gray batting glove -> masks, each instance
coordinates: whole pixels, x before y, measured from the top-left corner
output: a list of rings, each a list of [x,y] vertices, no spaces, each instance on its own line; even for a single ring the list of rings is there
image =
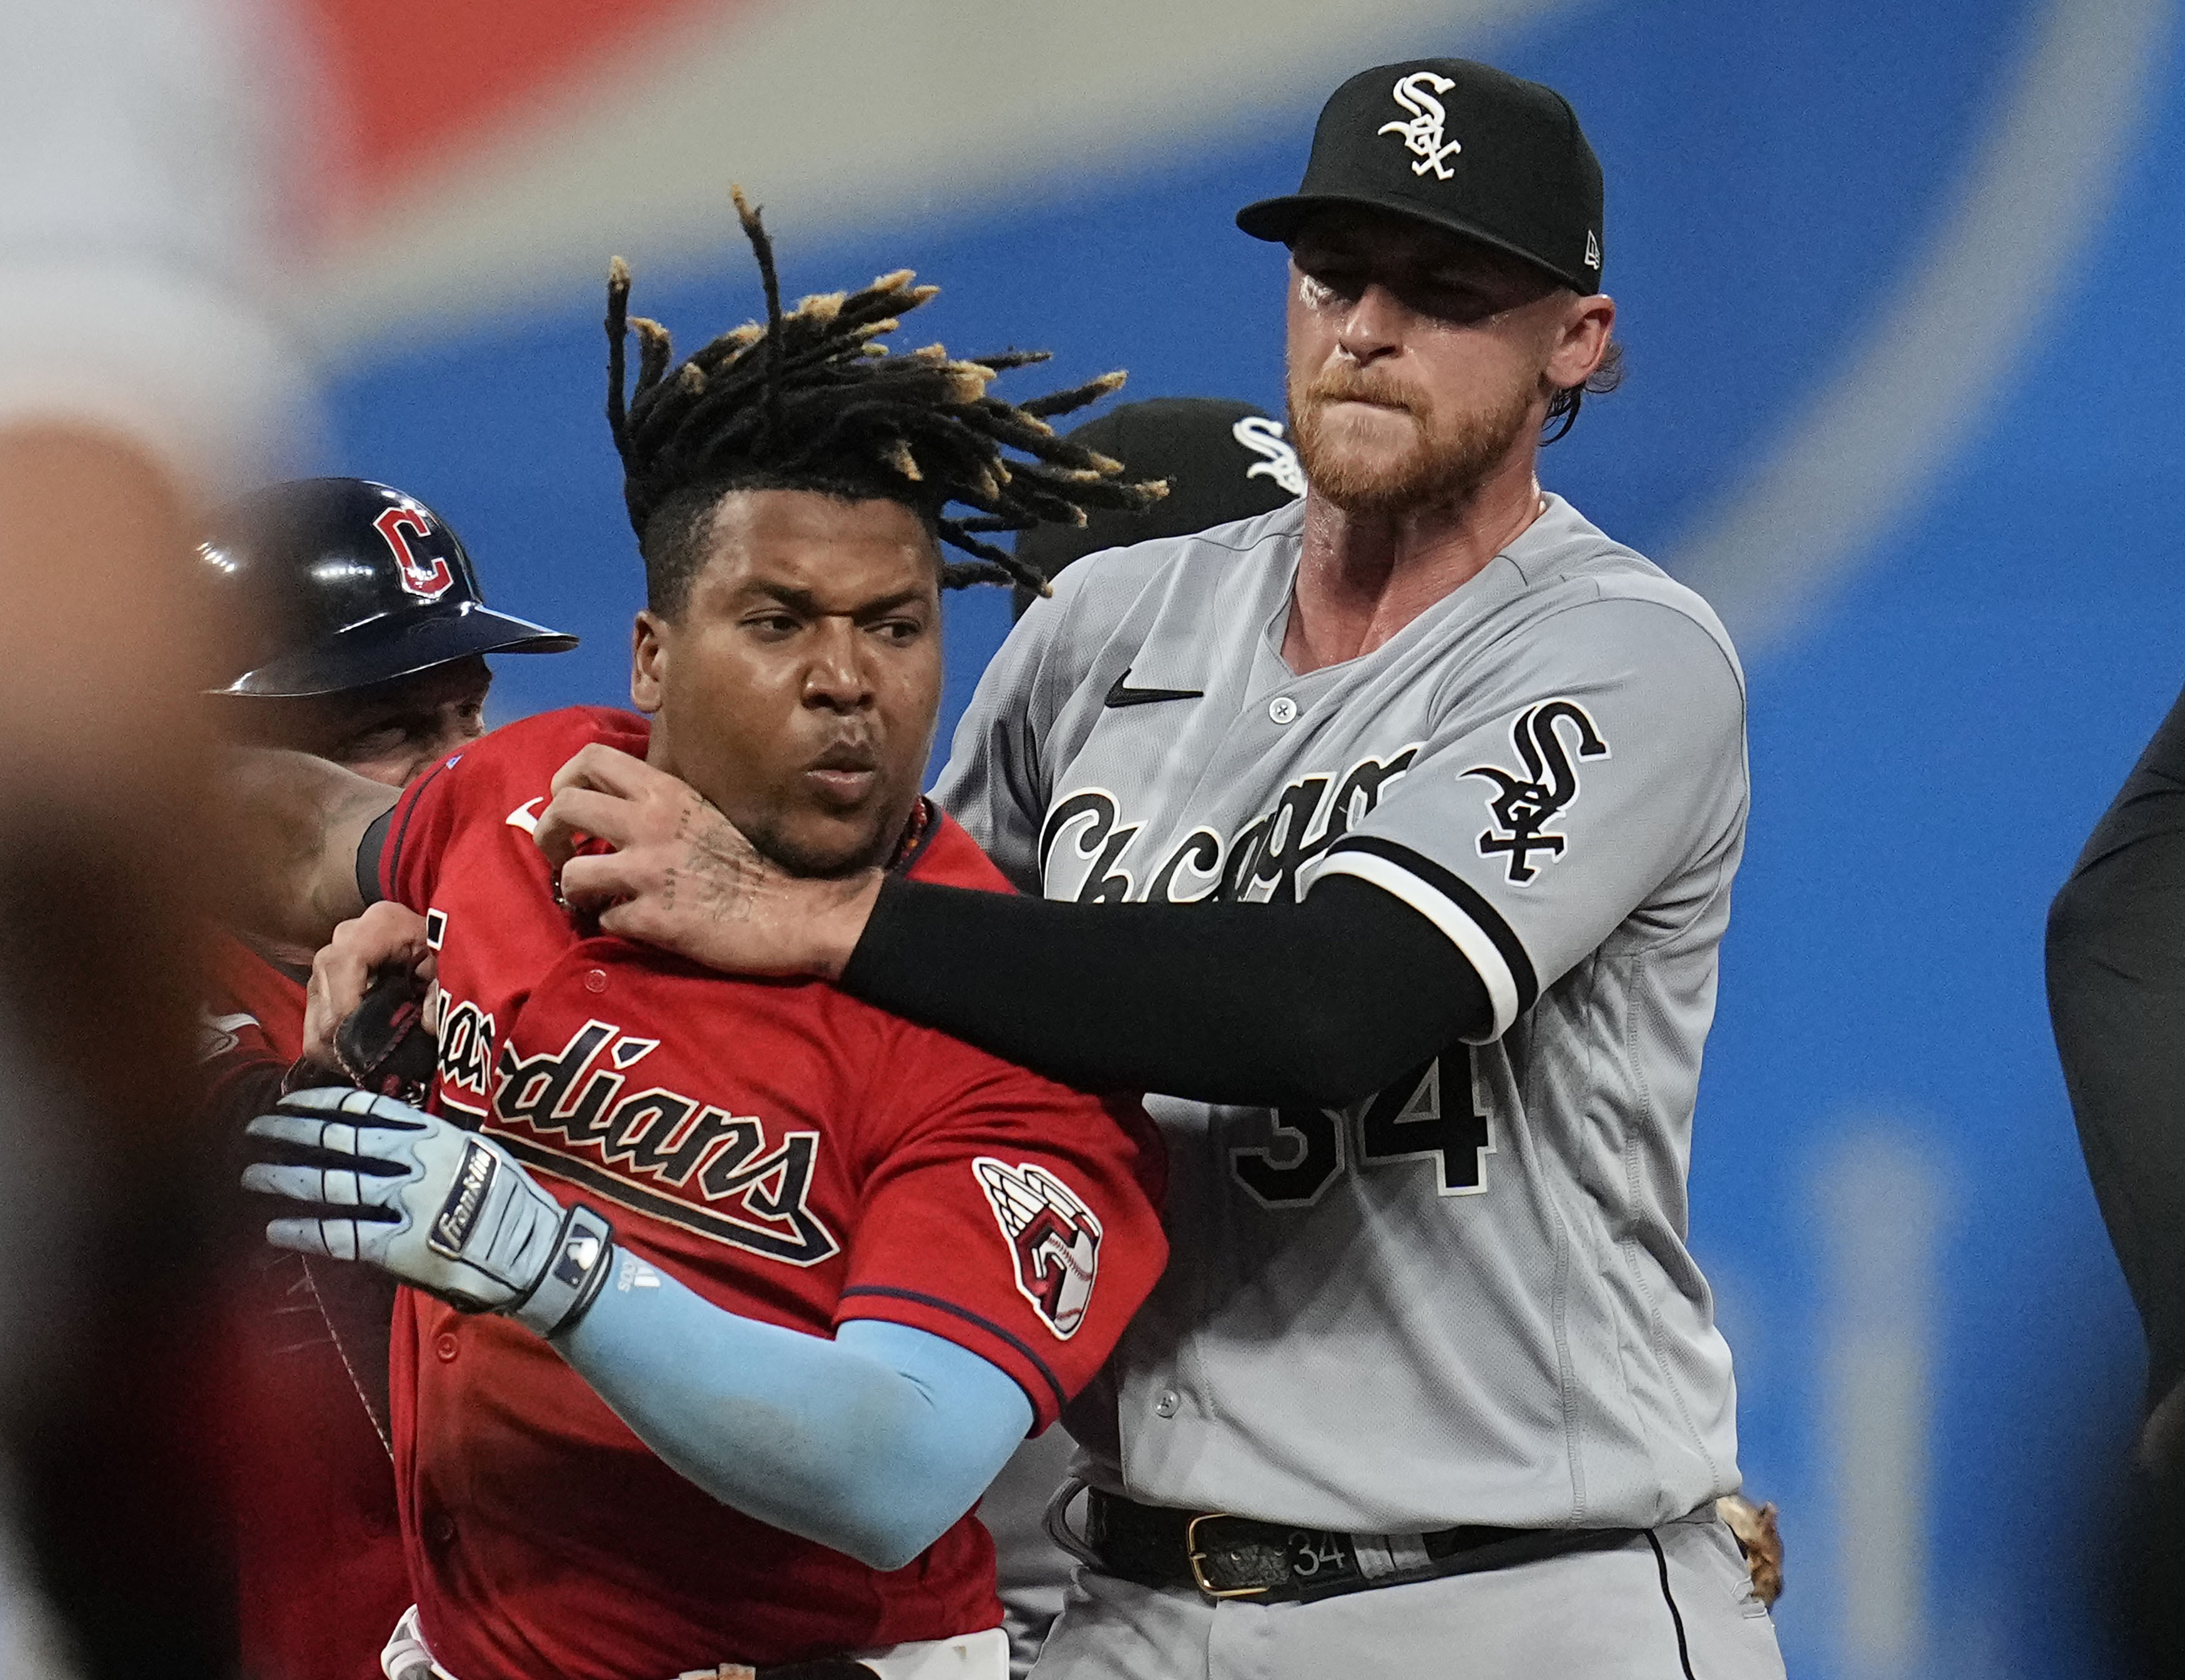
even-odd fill
[[[610,1269],[613,1229],[604,1218],[581,1204],[565,1210],[497,1143],[392,1097],[337,1086],[300,1091],[281,1099],[278,1113],[259,1116],[246,1128],[250,1137],[312,1151],[327,1164],[253,1164],[243,1173],[243,1186],[321,1211],[272,1220],[266,1236],[277,1247],[341,1260],[364,1260],[467,1311],[501,1312],[547,1337],[571,1326],[590,1305]]]

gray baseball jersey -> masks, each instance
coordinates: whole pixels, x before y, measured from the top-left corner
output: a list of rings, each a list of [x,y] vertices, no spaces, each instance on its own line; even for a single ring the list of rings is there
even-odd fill
[[[1357,1532],[1417,1532],[1457,1524],[1650,1526],[1738,1487],[1731,1361],[1685,1237],[1692,1109],[1747,806],[1742,675],[1724,629],[1702,600],[1551,496],[1540,517],[1483,571],[1370,655],[1298,677],[1279,655],[1300,547],[1302,505],[1199,534],[1112,551],[1066,572],[996,656],[958,730],[938,796],[1023,889],[1091,901],[1279,900],[1342,873],[1394,894],[1444,931],[1486,982],[1492,1027],[1344,1112],[1225,1107],[1149,1097],[1171,1152],[1170,1267],[1072,1427],[1089,1449],[1088,1478],[1143,1500]]]

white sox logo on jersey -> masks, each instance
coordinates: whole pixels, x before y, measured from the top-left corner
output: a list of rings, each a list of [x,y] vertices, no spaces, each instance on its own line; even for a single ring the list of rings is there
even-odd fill
[[[1454,176],[1445,160],[1461,153],[1462,146],[1453,141],[1445,143],[1445,110],[1435,94],[1448,92],[1456,83],[1433,72],[1422,70],[1404,76],[1393,86],[1392,98],[1413,115],[1409,121],[1392,120],[1377,130],[1377,135],[1394,133],[1401,137],[1407,149],[1420,159],[1411,165],[1415,175],[1424,176],[1430,169],[1439,180],[1448,181]]]
[[[1080,1197],[1048,1169],[1033,1163],[1020,1163],[1013,1167],[998,1158],[975,1157],[972,1168],[1014,1258],[1016,1288],[1059,1339],[1071,1338],[1084,1321],[1095,1283],[1103,1231],[1100,1221]]]
[[[1116,795],[1100,787],[1076,790],[1054,802],[1042,826],[1038,855],[1046,896],[1085,902],[1228,901],[1254,902],[1297,897],[1299,873],[1373,811],[1386,788],[1409,769],[1419,750],[1415,743],[1385,758],[1362,757],[1339,778],[1323,773],[1304,776],[1285,789],[1272,808],[1227,840],[1210,828],[1193,829],[1153,871],[1143,892],[1126,859],[1142,825],[1122,823]]]
[[[1264,458],[1247,469],[1246,477],[1266,477],[1293,497],[1304,495],[1307,486],[1295,449],[1287,440],[1282,423],[1263,416],[1246,416],[1238,420],[1232,429],[1232,435],[1241,446]]]
[[[1463,774],[1493,780],[1501,790],[1488,801],[1495,825],[1478,836],[1480,856],[1508,855],[1507,880],[1520,886],[1529,883],[1539,872],[1530,861],[1534,851],[1545,851],[1551,861],[1564,852],[1567,837],[1548,831],[1545,825],[1575,801],[1581,788],[1563,736],[1566,732],[1579,760],[1607,757],[1611,751],[1585,708],[1569,699],[1556,698],[1528,708],[1513,722],[1511,738],[1525,770],[1523,776],[1490,764],[1475,767]]]
[[[420,555],[411,546],[411,537],[428,541],[433,534],[430,519],[420,505],[406,502],[388,508],[374,520],[374,527],[387,543],[396,561],[400,584],[405,591],[426,601],[437,599],[455,583],[455,575],[446,559],[439,555]]]
[[[659,1045],[658,1039],[633,1036],[615,1024],[594,1019],[577,1031],[560,1051],[520,1058],[512,1045],[503,1045],[496,1063],[490,1130],[512,1156],[621,1204],[704,1236],[800,1267],[813,1266],[839,1253],[840,1243],[807,1204],[820,1142],[816,1131],[788,1131],[770,1144],[765,1123],[656,1086],[625,1094],[630,1071]],[[450,1013],[450,1027],[464,1019],[473,1050],[464,1056],[461,1073],[468,1078],[489,1037],[490,1018],[461,1002]],[[441,1100],[450,1106],[450,1048],[443,1042]]]

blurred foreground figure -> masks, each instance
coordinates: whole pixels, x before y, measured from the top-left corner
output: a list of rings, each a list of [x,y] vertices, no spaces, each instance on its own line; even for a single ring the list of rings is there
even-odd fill
[[[271,486],[226,509],[199,550],[222,621],[247,628],[215,692],[218,732],[231,741],[310,752],[395,790],[483,735],[489,653],[566,651],[577,638],[488,609],[464,545],[433,510],[396,488],[355,478],[320,478]],[[388,1420],[388,1342],[394,1298],[392,1282],[361,1268],[320,1265],[266,1245],[256,1225],[229,1273],[232,1368],[221,1372],[221,1435],[236,1553],[242,1660],[253,1680],[357,1680],[373,1672],[388,1633],[411,1602],[399,1524]],[[302,1052],[310,951],[246,926],[215,934],[204,1019],[203,1135],[231,1141],[276,1100]]]
[[[217,1165],[183,1125],[195,987],[190,961],[199,874],[214,852],[202,812],[209,773],[190,696],[203,685],[210,652],[187,552],[198,503],[260,472],[263,441],[293,429],[302,389],[296,362],[261,307],[272,250],[274,154],[261,138],[270,35],[243,0],[18,0],[8,8],[0,78],[0,308],[11,323],[0,361],[0,1415],[8,1459],[0,1526],[23,1534],[31,1586],[0,1581],[0,1672],[60,1673],[59,1645],[78,1672],[189,1677],[230,1672],[218,1544],[202,1479],[179,1445],[191,1430],[190,1320],[207,1299],[202,1222]],[[60,1611],[59,1637],[41,1607],[39,1587]]]
[[[2165,1676],[2185,1670],[2185,697],[2163,721],[2111,807],[2098,824],[2049,914],[2047,959],[2051,1016],[2090,1177],[2148,1338],[2147,1416],[2135,1460],[2138,1520],[2126,1538],[2125,1588],[2131,1634],[2148,1672]]]

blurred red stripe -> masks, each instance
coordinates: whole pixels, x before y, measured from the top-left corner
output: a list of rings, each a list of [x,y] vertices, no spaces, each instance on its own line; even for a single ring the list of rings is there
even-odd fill
[[[349,115],[348,163],[353,191],[367,198],[430,159],[459,148],[465,136],[491,126],[550,87],[582,81],[590,66],[636,49],[673,20],[742,9],[757,0],[294,0],[317,36],[333,85],[328,94]]]

